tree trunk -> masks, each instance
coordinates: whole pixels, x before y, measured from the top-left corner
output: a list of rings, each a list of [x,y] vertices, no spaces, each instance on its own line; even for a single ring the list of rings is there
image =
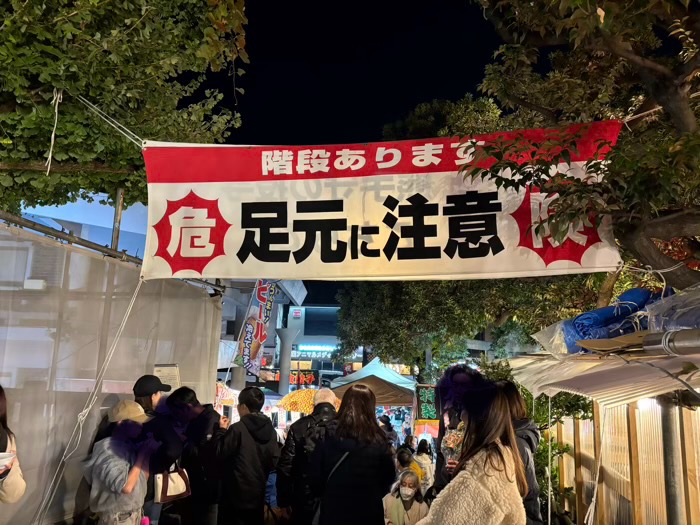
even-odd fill
[[[691,107],[689,95],[687,88],[678,85],[671,79],[665,79],[661,80],[656,78],[647,83],[653,97],[665,111],[674,127],[680,133],[688,133],[698,131],[698,121]]]
[[[601,308],[605,307],[609,305],[611,301],[615,285],[619,277],[619,272],[615,271],[607,274],[606,278],[599,289],[596,307]]]
[[[645,230],[645,226],[641,226],[633,231],[625,232],[621,232],[616,235],[621,244],[641,263],[646,266],[647,265],[656,270],[661,270],[673,267],[678,264],[678,261],[662,253],[652,239]],[[682,266],[674,270],[664,273],[667,284],[677,289],[684,289],[700,282],[700,272],[689,269],[687,266]]]

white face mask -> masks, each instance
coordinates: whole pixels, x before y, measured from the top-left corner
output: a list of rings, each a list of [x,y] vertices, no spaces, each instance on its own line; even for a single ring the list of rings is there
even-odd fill
[[[409,500],[413,498],[415,494],[416,490],[411,488],[405,487],[400,487],[400,495],[403,500]]]

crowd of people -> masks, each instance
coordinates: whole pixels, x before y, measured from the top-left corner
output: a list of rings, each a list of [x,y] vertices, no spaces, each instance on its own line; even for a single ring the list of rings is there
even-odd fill
[[[540,441],[539,431],[527,418],[526,406],[515,384],[490,382],[469,367],[457,365],[448,369],[438,386],[439,409],[442,416],[434,454],[432,444],[425,439],[416,444],[412,435],[397,447],[397,434],[386,419],[377,420],[375,393],[360,383],[348,388],[337,411],[335,394],[327,388],[316,391],[313,412],[290,425],[285,439],[281,439],[268,417],[261,413],[265,400],[262,390],[251,386],[240,392],[237,409],[241,419],[233,425],[210,405],[200,403],[194,390],[182,386],[163,398],[172,389],[154,376],[144,376],[134,384],[134,400],[122,400],[112,407],[100,426],[84,466],[84,477],[90,488],[90,508],[102,525],[180,524],[185,525],[263,525],[269,523],[290,523],[296,525],[542,525],[533,455]],[[17,459],[0,470],[0,502],[15,502],[25,490]],[[7,426],[7,402],[0,386],[0,450],[16,451],[15,439]],[[446,454],[441,445],[446,435],[460,431],[458,452]]]

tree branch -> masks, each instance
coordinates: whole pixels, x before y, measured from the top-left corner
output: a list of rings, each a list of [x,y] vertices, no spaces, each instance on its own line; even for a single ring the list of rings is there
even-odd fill
[[[609,51],[618,56],[625,59],[640,68],[653,72],[666,78],[675,78],[673,71],[667,67],[659,63],[641,56],[634,52],[630,44],[619,40],[603,33],[603,39]]]
[[[506,99],[512,103],[531,110],[543,116],[547,122],[555,126],[559,125],[559,121],[554,111],[550,109],[530,102],[514,95],[506,94]]]
[[[608,273],[598,292],[596,308],[601,308],[609,306],[611,301],[614,290],[615,285],[619,277],[619,272],[616,271]]]
[[[646,236],[660,240],[669,241],[677,237],[691,237],[700,236],[700,210],[692,209],[687,209],[651,220],[643,224],[641,228]]]
[[[73,163],[67,164],[63,163],[52,163],[51,172],[56,173],[75,173],[86,172],[101,173],[111,175],[127,175],[133,173],[139,169],[135,167],[119,168],[113,168],[105,164],[96,162],[82,164],[78,163]],[[0,172],[7,171],[34,171],[45,172],[47,168],[43,161],[29,161],[20,163],[0,163]]]
[[[616,232],[620,243],[627,249],[643,264],[657,270],[671,268],[680,262],[661,252],[653,239],[669,240],[675,237],[692,237],[700,234],[700,210],[689,209],[652,220],[645,223],[631,231]],[[679,289],[683,289],[696,284],[700,281],[700,272],[692,270],[686,266],[682,266],[664,274],[669,285]]]
[[[519,41],[514,38],[514,33],[510,31],[508,25],[492,3],[488,0],[482,0],[481,5],[486,17],[491,21],[494,28],[497,33],[502,40],[509,44],[521,44],[537,48],[546,47],[551,47],[565,45],[569,43],[568,39],[564,37],[550,36],[546,37],[533,33],[526,33],[522,41]]]

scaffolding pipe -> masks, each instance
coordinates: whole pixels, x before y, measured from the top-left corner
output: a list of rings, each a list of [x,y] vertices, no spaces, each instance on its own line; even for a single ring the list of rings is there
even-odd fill
[[[120,187],[121,188],[117,188],[115,202],[114,201],[115,206],[114,219],[113,223],[111,249],[118,250],[119,246],[120,228],[124,204],[124,189]]]
[[[652,333],[644,336],[643,343],[644,355],[657,354],[661,356],[667,355],[674,356],[691,355],[698,354],[700,346],[700,329],[687,329],[683,330],[656,333]]]
[[[20,227],[32,230],[65,242],[90,249],[102,254],[124,262],[129,262],[139,266],[143,264],[142,259],[118,251],[81,238],[69,233],[54,229],[16,215],[0,210],[0,220],[4,221],[10,224],[14,224]],[[218,284],[211,283],[206,280],[187,278],[182,280],[196,284],[209,287],[221,292],[225,291],[225,286]]]
[[[664,473],[667,525],[683,525],[684,504],[683,499],[684,487],[681,479],[682,467],[679,438],[679,427],[677,418],[678,406],[675,401],[667,396],[661,396],[657,398],[661,409],[661,426],[663,450]]]

